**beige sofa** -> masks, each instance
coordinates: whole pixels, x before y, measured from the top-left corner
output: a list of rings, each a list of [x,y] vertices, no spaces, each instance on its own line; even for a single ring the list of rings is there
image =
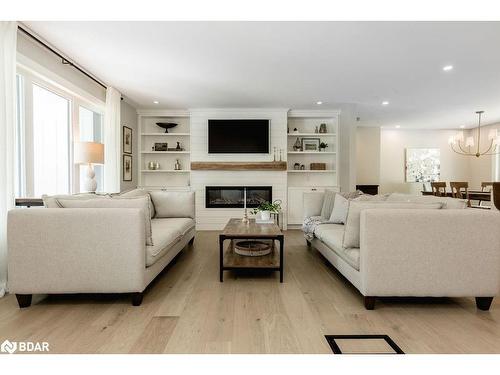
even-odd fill
[[[144,290],[148,285],[188,243],[192,244],[195,236],[195,225],[194,192],[160,192],[151,192],[151,232],[146,224],[150,216],[138,208],[109,208],[115,202],[115,198],[108,198],[100,204],[93,200],[91,209],[86,197],[81,198],[85,208],[63,208],[13,209],[8,214],[8,290],[17,296],[20,307],[30,306],[32,294],[97,293],[133,293],[132,305],[141,305]],[[149,195],[148,191],[136,190],[124,195],[131,198]],[[146,239],[151,233],[152,244],[146,245]],[[47,204],[51,206],[64,201],[60,200]],[[80,205],[73,202],[71,207]],[[103,205],[107,208],[94,207]]]
[[[488,310],[494,296],[498,295],[500,282],[500,213],[486,210],[472,209],[403,209],[374,208],[361,211],[359,222],[359,247],[347,248],[343,246],[345,225],[326,223],[315,226],[313,239],[307,238],[308,244],[317,250],[360,291],[364,297],[366,309],[373,309],[376,297],[389,296],[438,297],[476,297],[476,304],[479,309]],[[307,216],[319,215],[322,207],[324,193],[307,193],[304,197],[304,206]],[[392,200],[411,201],[411,197],[400,197]],[[426,201],[435,202],[435,197],[431,197]],[[416,201],[422,202],[421,197],[415,197]]]

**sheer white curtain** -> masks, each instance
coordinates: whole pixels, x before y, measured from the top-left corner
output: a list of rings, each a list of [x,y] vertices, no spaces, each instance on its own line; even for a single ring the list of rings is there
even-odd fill
[[[15,155],[16,119],[16,106],[15,102],[16,92],[16,58],[17,26],[17,22],[0,22],[0,298],[5,294],[7,275],[7,212],[14,206],[15,176],[15,167],[16,159]]]
[[[120,190],[121,167],[120,146],[120,117],[121,95],[117,90],[108,86],[106,94],[106,104],[104,118],[104,151],[105,155],[104,172],[104,191],[110,193],[119,192]]]

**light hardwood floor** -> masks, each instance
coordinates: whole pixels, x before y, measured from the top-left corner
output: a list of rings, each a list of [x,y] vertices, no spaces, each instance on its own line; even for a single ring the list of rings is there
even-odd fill
[[[37,300],[34,296],[34,304],[28,309],[18,309],[15,297],[11,295],[0,300],[0,342],[6,339],[17,341],[49,341],[51,353],[332,353],[324,338],[324,334],[388,334],[407,353],[500,353],[500,306],[496,298],[489,312],[477,311],[473,299],[450,299],[418,300],[394,299],[378,301],[374,311],[365,311],[361,295],[314,250],[308,250],[300,231],[286,231],[285,283],[279,284],[279,273],[262,275],[226,273],[224,283],[218,282],[218,259],[217,232],[198,232],[194,247],[186,248],[179,256],[176,262],[160,275],[147,291],[140,307],[131,306],[129,298],[124,296],[58,296]]]

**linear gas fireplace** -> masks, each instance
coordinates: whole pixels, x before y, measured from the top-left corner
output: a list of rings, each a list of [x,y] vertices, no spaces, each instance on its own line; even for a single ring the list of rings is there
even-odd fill
[[[206,190],[205,194],[206,200],[206,208],[244,208],[244,190],[245,186],[206,186]],[[254,208],[265,202],[272,202],[272,186],[246,186],[247,200],[247,207]]]

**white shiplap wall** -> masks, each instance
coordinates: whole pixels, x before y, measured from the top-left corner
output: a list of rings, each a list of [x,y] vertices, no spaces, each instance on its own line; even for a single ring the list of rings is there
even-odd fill
[[[190,127],[191,131],[191,161],[273,161],[273,146],[283,150],[283,160],[286,161],[287,138],[287,109],[191,109]],[[215,185],[222,186],[273,186],[273,199],[279,199],[283,201],[283,209],[286,213],[287,183],[287,173],[283,171],[191,171],[191,187],[196,193],[196,202],[197,230],[219,230],[223,228],[229,218],[234,217],[240,217],[244,214],[242,209],[205,209],[205,186],[211,186]],[[207,124],[209,119],[253,119],[270,119],[271,137],[270,154],[208,154]],[[282,216],[286,218],[286,214]]]

